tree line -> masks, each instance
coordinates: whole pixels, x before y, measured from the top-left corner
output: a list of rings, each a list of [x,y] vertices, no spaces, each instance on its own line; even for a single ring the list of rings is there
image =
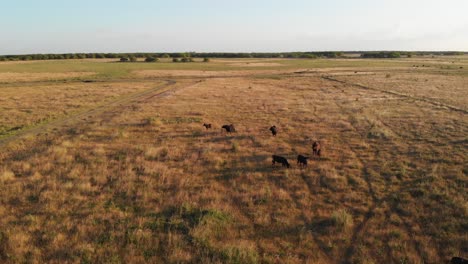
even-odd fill
[[[219,52],[199,53],[195,52],[173,53],[76,53],[54,54],[37,54],[15,55],[0,55],[0,61],[17,61],[40,60],[55,60],[78,59],[98,59],[105,58],[112,59],[129,58],[129,62],[134,58],[155,58],[151,61],[158,61],[155,59],[164,58],[170,58],[182,60],[187,60],[183,58],[301,58],[305,59],[326,58],[337,58],[342,57],[348,53],[360,53],[362,58],[398,58],[402,56],[412,57],[410,56],[437,55],[459,55],[468,54],[465,52],[450,51],[428,52],[383,51],[378,52],[356,51],[351,52],[329,51],[324,52],[291,52],[269,53],[241,53]]]
[[[106,58],[114,59],[127,58],[130,62],[132,58],[174,58],[182,60],[185,58],[317,58],[321,57],[330,58],[334,58],[342,56],[343,52],[299,52],[277,53],[221,53],[217,52],[209,53],[185,52],[183,53],[77,53],[55,54],[37,54],[15,55],[0,55],[0,61],[12,61],[45,60],[83,59]]]

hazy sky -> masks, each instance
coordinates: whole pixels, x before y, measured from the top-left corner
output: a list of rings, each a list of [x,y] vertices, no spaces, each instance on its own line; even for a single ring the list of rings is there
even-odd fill
[[[0,54],[91,52],[164,52],[187,51],[207,52],[212,51],[229,52],[312,51],[335,50],[453,50],[468,51],[468,0],[283,0],[111,0],[0,0]]]

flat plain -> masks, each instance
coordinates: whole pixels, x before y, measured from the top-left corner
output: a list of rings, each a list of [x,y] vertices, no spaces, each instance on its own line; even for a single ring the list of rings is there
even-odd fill
[[[168,60],[154,63],[119,63],[107,60],[83,60],[20,62],[0,62],[0,261],[4,263],[371,263],[444,263],[455,255],[467,257],[468,247],[468,177],[468,56],[437,56],[396,59],[213,59],[209,62],[173,63]],[[272,154],[285,156],[293,166],[289,169],[271,165]],[[297,154],[311,156],[307,168],[296,166]],[[312,144],[316,140],[322,144],[322,156],[312,158]],[[235,124],[237,133],[228,134],[220,128],[225,124]],[[268,130],[273,124],[279,128],[275,138]],[[213,129],[204,129],[202,123],[212,123]]]

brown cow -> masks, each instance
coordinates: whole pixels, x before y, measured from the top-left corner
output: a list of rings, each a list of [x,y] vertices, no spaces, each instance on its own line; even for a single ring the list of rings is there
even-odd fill
[[[207,124],[208,123],[204,123],[203,126],[207,129],[211,129],[212,127],[211,123]]]

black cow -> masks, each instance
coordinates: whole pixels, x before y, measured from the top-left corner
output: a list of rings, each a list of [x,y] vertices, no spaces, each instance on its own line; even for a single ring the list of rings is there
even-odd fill
[[[272,155],[272,164],[275,165],[275,163],[279,163],[284,167],[290,168],[290,164],[288,162],[286,158],[280,156],[274,155]]]
[[[277,131],[277,129],[275,125],[269,128],[269,129],[274,137],[275,135],[276,137]]]
[[[304,166],[307,166],[309,157],[304,156],[302,155],[298,155],[297,158],[297,164]]]
[[[321,146],[319,142],[315,141],[312,146],[313,151],[313,155],[317,155],[319,158],[321,154]]]
[[[453,257],[450,262],[452,264],[468,264],[468,260],[464,259],[460,257]]]
[[[203,126],[207,129],[211,129],[212,127],[212,125],[210,124],[204,123]]]
[[[236,131],[233,124],[229,124],[231,125],[223,125],[222,128],[226,130],[226,132],[230,133],[235,132],[236,132]]]

